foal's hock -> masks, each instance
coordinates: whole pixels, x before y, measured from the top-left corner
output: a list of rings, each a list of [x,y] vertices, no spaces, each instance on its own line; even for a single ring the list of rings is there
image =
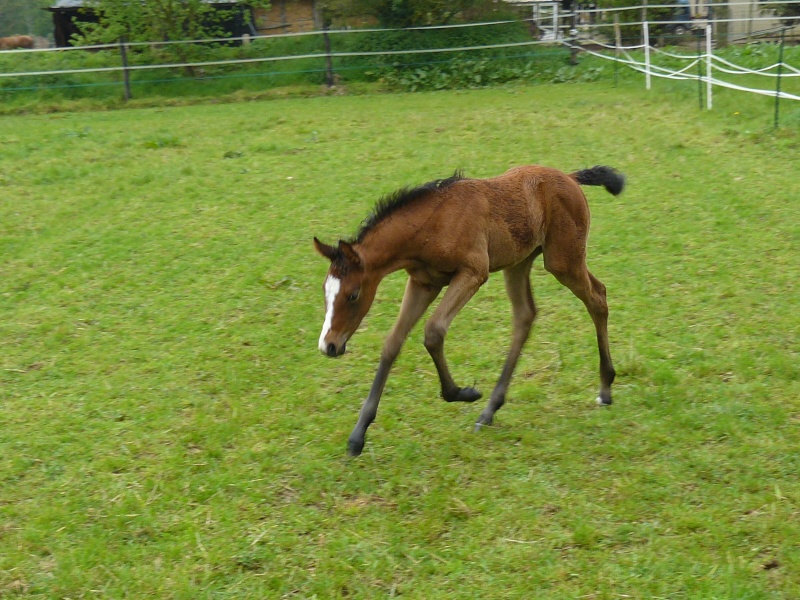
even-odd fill
[[[545,268],[583,301],[595,325],[600,357],[600,389],[597,401],[604,406],[612,403],[611,388],[615,375],[610,354],[607,331],[608,310],[604,285],[588,271],[585,258],[590,216],[587,202],[580,185],[604,186],[611,194],[618,195],[624,187],[624,175],[604,165],[568,174],[541,166],[522,166],[490,179],[470,179],[457,172],[450,178],[400,190],[381,199],[353,239],[330,246],[314,238],[315,249],[331,262],[324,286],[326,313],[318,349],[330,357],[340,356],[372,304],[380,281],[392,272],[405,268],[409,276],[398,319],[385,341],[375,379],[347,445],[350,455],[359,455],[364,447],[366,430],[376,417],[378,404],[390,370],[410,330],[445,286],[443,298],[425,325],[424,343],[437,369],[445,401],[474,402],[482,396],[475,388],[456,386],[444,355],[444,340],[451,321],[493,272],[502,270],[513,311],[512,343],[503,369],[487,405],[478,418],[476,429],[491,424],[496,411],[502,406],[516,364],[537,313],[528,276],[534,259],[542,254]]]

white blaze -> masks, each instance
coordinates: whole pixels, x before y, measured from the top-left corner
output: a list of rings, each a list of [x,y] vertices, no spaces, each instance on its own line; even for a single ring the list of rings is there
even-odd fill
[[[327,353],[325,339],[331,328],[334,309],[334,303],[340,289],[341,281],[337,278],[329,275],[324,284],[326,307],[326,315],[319,341],[318,347],[321,352]]]

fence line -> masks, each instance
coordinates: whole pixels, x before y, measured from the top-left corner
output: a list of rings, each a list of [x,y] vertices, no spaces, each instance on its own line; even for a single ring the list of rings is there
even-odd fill
[[[680,79],[685,80],[698,79],[708,85],[709,95],[713,85],[735,90],[790,100],[800,100],[800,96],[780,91],[744,87],[713,77],[713,69],[731,75],[756,75],[779,78],[784,77],[800,77],[800,69],[782,61],[769,66],[758,69],[748,69],[715,55],[711,43],[711,25],[708,24],[705,31],[706,45],[705,55],[697,56],[687,56],[655,50],[670,57],[691,61],[687,66],[679,70],[671,69],[654,65],[648,59],[643,63],[635,60],[625,51],[626,60],[622,60],[614,56],[609,56],[583,48],[583,50],[595,56],[611,60],[617,60],[635,70],[645,74],[645,77],[653,76],[669,79]],[[691,67],[696,66],[700,61],[705,62],[707,67],[706,76],[689,74]],[[766,71],[777,69],[788,69],[792,73],[767,73]],[[715,62],[719,62],[733,68],[729,69],[718,66]],[[647,48],[645,56],[649,58],[649,52]],[[645,24],[644,31],[647,36],[647,28]],[[712,107],[709,101],[708,109]],[[569,47],[575,47],[572,43]]]
[[[709,82],[716,86],[773,97],[792,100],[800,100],[800,96],[787,93],[740,86],[708,76],[704,77],[688,73],[689,69],[706,60],[708,55],[703,56],[699,58],[695,56],[690,64],[679,70],[675,70],[650,64],[649,71],[645,62],[637,61],[628,54],[626,60],[618,59],[613,56],[604,54],[579,46],[574,46],[570,44],[570,46],[602,59],[619,62],[638,72],[665,79],[690,81],[699,79],[705,83]],[[759,74],[758,72],[742,68],[738,74]],[[796,69],[785,63],[776,63],[773,67],[781,65],[785,68]],[[711,59],[718,58],[711,54]]]
[[[712,45],[712,27],[741,19],[704,19],[702,30],[698,22],[676,21],[644,21],[624,23],[625,27],[641,27],[643,44],[623,45],[616,35],[614,45],[608,44],[602,39],[577,39],[577,30],[571,30],[568,37],[560,34],[573,24],[576,13],[560,13],[552,41],[541,39],[517,42],[438,48],[354,52],[324,51],[301,54],[159,64],[129,65],[126,60],[126,51],[130,48],[166,45],[268,40],[304,36],[347,35],[361,33],[423,31],[518,24],[520,20],[499,21],[401,29],[367,29],[316,31],[236,38],[219,38],[204,40],[123,43],[67,48],[1,51],[0,55],[17,52],[48,52],[70,50],[88,50],[119,49],[123,58],[123,64],[119,66],[80,68],[23,72],[0,72],[0,78],[47,76],[96,73],[123,73],[126,77],[133,71],[151,71],[159,69],[199,69],[205,67],[271,63],[308,59],[320,59],[426,55],[530,47],[553,44],[566,46],[573,52],[582,51],[605,60],[610,60],[644,74],[647,90],[651,88],[651,77],[678,80],[695,80],[706,85],[707,107],[712,108],[712,92],[714,86],[790,100],[800,100],[799,96],[780,90],[780,79],[800,76],[800,69],[781,60],[773,65],[756,69],[749,69],[715,55]],[[696,55],[680,54],[650,47],[651,25],[663,26],[667,24],[693,25],[698,38],[698,49]],[[777,78],[778,90],[769,90],[747,87],[722,80],[715,76],[715,72],[731,75],[754,75]],[[800,25],[800,16],[784,17],[748,17],[746,21],[782,21],[784,34],[789,27],[785,24]],[[659,55],[688,62],[683,68],[664,67],[653,63],[653,59]],[[620,26],[616,23],[598,22],[581,27],[583,31],[602,32],[602,28]],[[617,13],[621,10],[641,10],[641,6],[615,9],[602,9],[581,12]],[[629,52],[644,50],[644,62],[636,60]],[[647,8],[674,8],[686,5],[652,5]],[[706,43],[705,53],[700,50],[700,36],[704,33]],[[782,5],[787,3],[769,0],[760,5]],[[747,4],[743,1],[725,5]],[[534,19],[525,19],[520,22],[534,22]],[[701,63],[706,65],[704,76]],[[602,49],[597,51],[587,45]],[[696,67],[697,73],[690,72]]]
[[[538,40],[531,41],[477,46],[470,46],[442,48],[395,50],[352,52],[325,52],[297,55],[209,61],[186,63],[175,63],[148,65],[136,65],[113,67],[99,67],[84,69],[74,69],[20,73],[15,72],[7,73],[0,73],[0,77],[29,76],[38,76],[62,74],[92,73],[163,69],[168,68],[199,68],[207,66],[218,66],[240,64],[246,64],[329,57],[336,58],[375,56],[385,56],[459,52],[541,45],[549,45],[549,42]]]
[[[734,70],[727,69],[719,66],[714,67],[719,71],[734,75],[739,74],[758,75],[762,76],[775,77],[780,75],[776,73],[769,73],[768,71],[781,67],[789,69],[792,73],[783,73],[779,76],[786,77],[795,77],[800,76],[800,70],[786,63],[775,63],[769,66],[758,69],[747,69],[716,55],[711,52],[706,52],[711,59],[733,68]],[[697,60],[696,56],[691,56],[671,53],[663,51],[657,48],[653,48],[655,52],[669,57],[693,61],[692,65]]]
[[[248,35],[219,38],[208,38],[188,40],[173,40],[134,42],[127,42],[128,47],[144,47],[212,43],[229,43],[233,42],[244,43],[253,42],[257,40],[269,40],[300,37],[363,33],[419,31],[453,29],[510,24],[533,21],[533,18],[511,20],[432,26],[400,28],[377,28],[337,29],[317,30],[253,36]],[[113,49],[117,48],[117,43],[106,44],[30,49],[0,50],[0,55],[4,53],[21,53],[57,51]]]
[[[742,18],[737,18],[733,17],[727,18],[721,18],[713,17],[713,23],[733,23],[746,21],[748,22],[771,21],[794,21],[794,26],[800,25],[800,16],[786,15],[788,16],[771,16],[757,16]],[[649,20],[648,23],[655,24],[682,24],[691,25],[692,21],[678,20]],[[586,25],[596,28],[609,27],[614,27],[613,22],[604,22],[596,22],[589,24],[579,24],[583,26]],[[636,26],[640,27],[645,23],[642,21],[632,21],[620,23],[624,26]],[[710,20],[702,17],[701,21]],[[573,16],[569,12],[566,16]]]
[[[715,55],[712,46],[712,24],[720,21],[714,20],[708,22],[703,31],[706,43],[705,53],[698,52],[696,56],[683,55],[652,49],[656,52],[670,57],[690,61],[685,67],[677,70],[652,64],[648,22],[642,22],[642,36],[645,43],[638,46],[612,46],[592,39],[591,44],[614,51],[613,55],[604,54],[586,47],[586,41],[581,45],[577,45],[574,40],[564,40],[563,43],[572,49],[579,50],[603,59],[626,65],[633,70],[644,74],[646,90],[651,88],[650,77],[656,77],[675,80],[695,80],[706,85],[707,109],[713,108],[712,95],[714,86],[776,98],[776,102],[780,99],[800,101],[800,95],[790,94],[780,89],[780,78],[800,76],[800,69],[788,64],[781,59],[778,63],[758,69],[749,69]],[[777,81],[777,90],[768,90],[742,86],[716,78],[713,74],[714,70],[733,75],[753,75],[775,77]],[[645,60],[641,62],[634,59],[627,50],[644,48]],[[700,70],[697,74],[691,74],[690,69],[702,63],[706,65],[705,77]],[[781,36],[781,57],[785,39]],[[731,68],[720,67],[717,62]],[[777,68],[777,73],[767,72]],[[783,72],[784,68],[790,72]]]
[[[68,69],[47,71],[13,72],[0,73],[0,77],[16,77],[90,73],[104,73],[126,71],[185,68],[199,68],[207,66],[219,66],[331,57],[335,58],[402,55],[461,52],[542,45],[552,43],[544,40],[530,40],[532,41],[472,46],[418,49],[355,52],[323,52],[307,54],[209,61],[109,67],[99,67],[80,69]],[[644,48],[649,61],[649,21],[624,24],[628,26],[642,26],[645,43],[627,46],[612,46],[599,40],[589,40],[592,44],[611,49],[629,50]],[[124,47],[147,46],[186,43],[215,42],[237,40],[244,38],[218,38],[211,40],[170,41],[164,42],[125,42]],[[42,52],[63,50],[114,49],[120,48],[119,43],[111,45],[98,45],[78,47],[0,51],[0,54],[10,52]],[[377,29],[359,30],[341,30],[337,33],[351,33],[391,31],[407,31],[410,29]],[[260,36],[252,39],[272,39],[278,37],[297,35],[322,35],[324,31],[293,34],[282,34],[278,36]],[[498,21],[494,22],[446,26],[453,28],[458,27],[515,23],[519,21]],[[796,74],[800,71],[789,65],[784,65]],[[681,23],[673,21],[659,21],[658,24]],[[440,27],[414,28],[419,30],[444,28]],[[683,56],[661,52],[677,59]],[[800,16],[793,18],[800,23]],[[755,72],[741,68],[747,73]],[[730,66],[738,67],[732,63],[726,63]],[[723,21],[714,19],[715,24]],[[335,33],[334,29],[327,33]],[[778,66],[774,65],[763,70]]]
[[[734,68],[738,69],[738,71],[730,71],[717,66],[717,70],[728,73],[735,74],[743,73],[774,77],[780,76],[776,73],[767,73],[766,71],[782,66],[792,71],[792,73],[782,73],[781,76],[786,77],[795,77],[800,76],[800,70],[784,62],[780,62],[760,69],[748,70],[741,67],[733,63],[715,55],[712,55],[712,58],[717,61]]]
[[[747,88],[742,86],[738,86],[729,82],[712,78],[710,81],[714,85],[740,91],[753,93],[770,97],[776,97],[782,99],[786,99],[800,101],[800,96],[787,93],[783,91],[766,90],[754,88]]]

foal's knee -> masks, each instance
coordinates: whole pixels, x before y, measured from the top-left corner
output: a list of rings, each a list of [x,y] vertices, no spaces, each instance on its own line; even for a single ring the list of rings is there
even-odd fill
[[[529,329],[531,328],[535,320],[537,315],[537,311],[535,305],[526,308],[521,312],[520,317],[520,323],[525,327]]]
[[[605,294],[600,294],[594,293],[592,299],[592,312],[600,317],[607,318],[609,314],[609,310],[608,305]]]
[[[401,350],[403,342],[390,338],[384,342],[384,344],[381,355],[382,360],[390,362],[394,362]]]
[[[590,297],[591,301],[591,309],[593,313],[601,317],[606,318],[608,317],[609,311],[607,300],[606,289],[604,285],[598,281],[594,280]]]
[[[591,276],[592,283],[595,290],[598,294],[604,298],[606,297],[606,286],[599,280],[593,276]]]
[[[424,347],[430,352],[441,347],[443,343],[446,332],[446,329],[437,323],[429,322],[425,324]]]
[[[563,277],[568,273],[568,269],[564,263],[545,259],[544,264],[545,270],[560,280]]]
[[[598,298],[602,303],[606,303],[607,294],[607,290],[605,285],[599,280],[590,274],[590,280],[592,285],[592,289],[594,296]]]
[[[544,268],[558,279],[559,279],[568,275],[573,271],[576,263],[574,259],[567,256],[564,252],[552,251],[544,253],[543,264]]]
[[[526,311],[522,312],[514,316],[514,328],[516,333],[523,333],[527,338],[527,336],[532,328],[536,315],[536,311]]]

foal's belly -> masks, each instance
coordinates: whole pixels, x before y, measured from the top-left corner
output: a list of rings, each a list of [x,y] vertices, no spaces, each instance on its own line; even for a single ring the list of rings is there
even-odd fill
[[[532,254],[538,247],[542,245],[542,241],[533,236],[522,242],[509,236],[502,236],[500,240],[490,240],[488,247],[490,272],[494,272],[502,270],[517,264]]]
[[[517,264],[532,254],[536,248],[544,243],[543,219],[541,206],[537,203],[531,203],[524,196],[515,198],[507,198],[503,204],[494,204],[490,213],[490,218],[486,231],[490,268],[492,272],[504,269]]]
[[[418,283],[425,286],[442,287],[449,285],[456,271],[442,271],[430,265],[422,263],[419,263],[406,268],[407,273]]]
[[[531,250],[523,253],[515,253],[503,254],[492,257],[490,255],[490,272],[497,272],[513,266],[519,263],[532,254],[535,248],[529,248]]]

